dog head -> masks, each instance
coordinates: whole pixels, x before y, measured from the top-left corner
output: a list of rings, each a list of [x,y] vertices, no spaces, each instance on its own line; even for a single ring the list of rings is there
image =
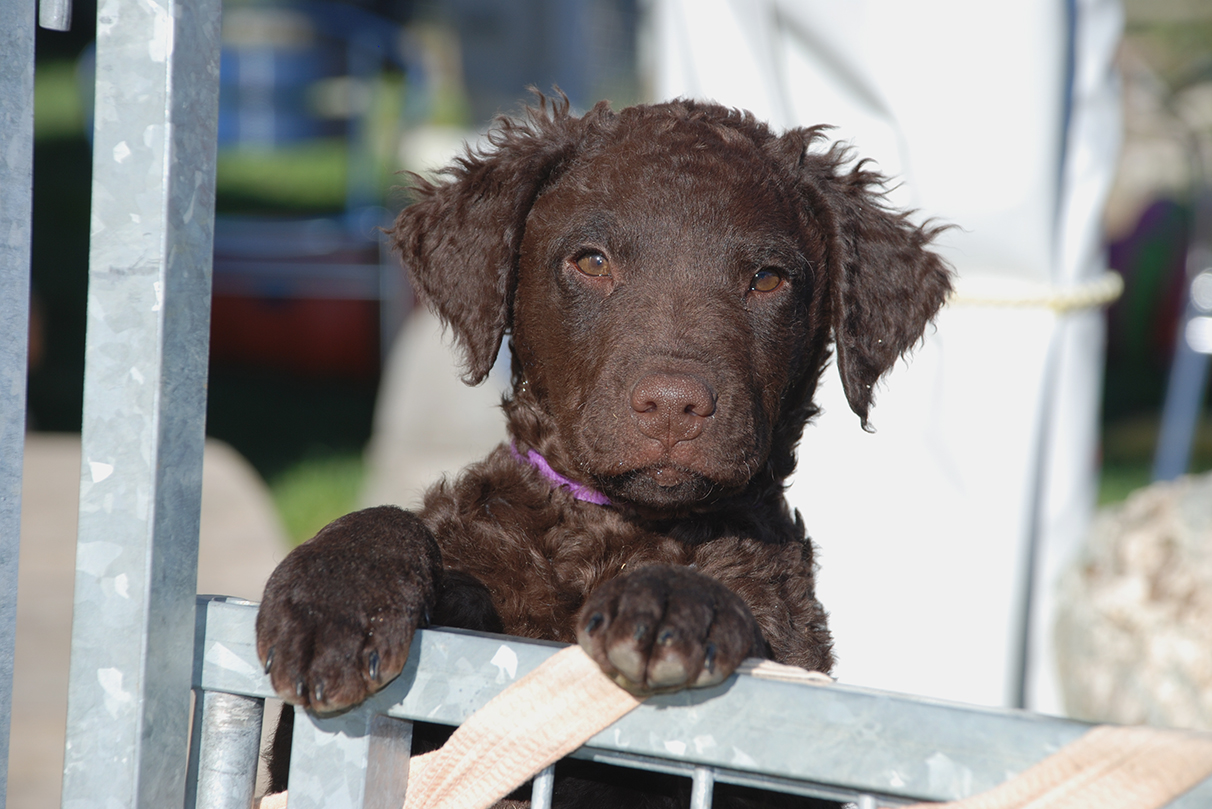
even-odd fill
[[[796,129],[777,136],[747,113],[685,100],[613,111],[602,103],[581,118],[543,99],[524,122],[503,121],[491,136],[489,149],[460,158],[438,183],[418,182],[415,202],[401,213],[392,233],[414,287],[450,327],[465,353],[468,382],[483,381],[506,334],[511,334],[515,390],[506,406],[514,439],[540,450],[559,470],[597,486],[618,502],[660,514],[707,507],[758,482],[779,484],[794,468],[794,447],[813,412],[812,395],[833,343],[846,397],[865,427],[875,382],[918,340],[949,292],[949,270],[927,246],[935,233],[884,207],[882,177],[860,165],[850,167],[845,149],[814,150],[823,129]]]

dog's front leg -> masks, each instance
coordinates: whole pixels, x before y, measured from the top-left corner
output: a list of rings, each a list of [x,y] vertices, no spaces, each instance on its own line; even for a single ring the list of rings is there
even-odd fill
[[[288,555],[269,578],[257,620],[257,649],[275,690],[285,701],[323,713],[341,710],[357,704],[392,680],[403,668],[416,627],[426,621],[442,582],[441,555],[432,534],[414,514],[386,505],[357,512],[335,520]]]
[[[684,566],[652,565],[618,576],[593,591],[576,620],[578,642],[600,666],[626,688],[639,694],[718,684],[731,674],[747,656],[769,657],[769,651],[756,620],[742,599],[718,581]]]

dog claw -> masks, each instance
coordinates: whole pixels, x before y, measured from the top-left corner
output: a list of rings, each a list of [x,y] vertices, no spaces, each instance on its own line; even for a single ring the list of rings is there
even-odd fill
[[[706,671],[713,674],[714,670],[717,651],[716,645],[709,641],[706,645],[703,666]]]
[[[372,651],[369,656],[368,665],[368,673],[371,680],[376,682],[379,680],[380,668],[380,654],[376,651]]]
[[[648,632],[648,628],[646,624],[640,622],[636,627],[633,633],[633,639],[638,642],[642,640]]]
[[[276,647],[271,647],[267,653],[264,665],[264,673],[268,675],[270,673],[274,660]]]
[[[591,635],[601,628],[605,620],[603,613],[594,613],[590,618],[586,626],[586,632]]]
[[[299,678],[296,683],[296,696],[301,698],[305,695],[307,691],[307,687],[305,681],[301,678]]]
[[[661,632],[657,639],[657,643],[662,646],[667,646],[673,642],[675,634],[672,628],[667,628]]]

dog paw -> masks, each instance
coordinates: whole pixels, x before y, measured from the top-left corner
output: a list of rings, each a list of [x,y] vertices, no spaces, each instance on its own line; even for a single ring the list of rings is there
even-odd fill
[[[392,506],[359,511],[334,521],[287,556],[268,580],[256,622],[258,654],[276,692],[286,701],[324,714],[339,711],[357,704],[387,684],[402,671],[416,627],[426,622],[441,577],[440,554],[431,533],[415,516]]]
[[[654,565],[625,574],[602,585],[588,598],[577,619],[578,644],[611,676],[624,687],[638,694],[714,685],[726,679],[746,657],[765,655],[765,643],[754,617],[740,597],[714,579],[684,567]]]

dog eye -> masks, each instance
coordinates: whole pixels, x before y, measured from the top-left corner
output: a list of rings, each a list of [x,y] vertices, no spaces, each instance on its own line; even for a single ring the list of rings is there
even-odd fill
[[[605,277],[611,275],[611,269],[609,261],[602,254],[595,252],[589,252],[576,261],[576,265],[579,271],[588,276],[597,277]]]
[[[756,291],[765,293],[772,292],[779,288],[783,282],[783,277],[778,271],[771,269],[761,269],[753,277],[750,284],[749,291]]]

